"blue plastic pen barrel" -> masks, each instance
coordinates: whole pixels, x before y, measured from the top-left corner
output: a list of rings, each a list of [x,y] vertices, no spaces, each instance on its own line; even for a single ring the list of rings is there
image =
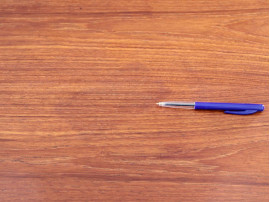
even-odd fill
[[[252,114],[259,111],[263,111],[264,110],[264,106],[261,104],[251,104],[233,103],[224,103],[206,102],[195,102],[195,109],[210,110],[224,110],[224,113],[232,114],[245,115]]]

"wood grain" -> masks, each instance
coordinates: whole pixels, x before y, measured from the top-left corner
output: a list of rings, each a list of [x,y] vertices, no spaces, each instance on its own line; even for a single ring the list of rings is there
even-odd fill
[[[32,0],[0,0],[0,201],[268,201],[269,175],[268,133],[269,127],[268,54],[268,0],[229,0],[225,1],[205,0],[190,1],[164,0],[123,0],[113,1],[91,0],[42,1]],[[169,100],[263,103],[266,111],[249,116],[226,115],[221,112],[215,112],[159,108],[154,103]]]

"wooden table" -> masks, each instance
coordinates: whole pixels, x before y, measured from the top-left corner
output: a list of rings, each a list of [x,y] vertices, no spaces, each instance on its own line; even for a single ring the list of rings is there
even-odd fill
[[[269,161],[268,146],[269,113],[268,106],[268,0],[230,0],[226,1],[208,0],[128,0],[109,1],[99,0],[42,0],[1,0],[0,7],[0,201],[213,201],[268,201],[268,165]],[[259,103],[266,105],[264,112],[248,116],[227,115],[222,112],[199,111],[163,108],[156,106],[155,102],[172,100]]]

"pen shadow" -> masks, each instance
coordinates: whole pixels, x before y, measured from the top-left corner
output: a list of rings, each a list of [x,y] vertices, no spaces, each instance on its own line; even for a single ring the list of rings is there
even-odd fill
[[[193,114],[205,114],[203,115],[208,114],[217,114],[221,113],[227,115],[242,116],[246,116],[250,115],[257,116],[261,114],[262,112],[263,111],[259,111],[253,114],[237,115],[239,114],[228,114],[223,111],[225,110],[200,110],[188,109],[174,108],[167,107],[163,108],[167,110],[168,109],[175,111],[174,110],[179,112],[179,110],[184,110],[186,112],[188,111],[189,113],[189,110],[192,111]]]
[[[216,113],[221,113],[227,115],[242,116],[248,116],[250,115],[257,116],[259,115],[263,112],[259,111],[258,111],[252,114],[235,114],[225,113],[224,110],[193,110],[197,112],[195,113],[207,113],[211,114],[209,113],[213,114]]]

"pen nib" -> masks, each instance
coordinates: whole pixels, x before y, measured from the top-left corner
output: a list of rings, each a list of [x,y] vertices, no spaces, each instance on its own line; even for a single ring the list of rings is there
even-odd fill
[[[167,105],[163,102],[162,102],[155,103],[159,106],[163,106]]]
[[[169,102],[160,102],[156,103],[158,106],[163,107],[179,108],[185,108],[194,109],[195,105],[195,103],[193,102],[181,102],[175,101],[171,101]]]

